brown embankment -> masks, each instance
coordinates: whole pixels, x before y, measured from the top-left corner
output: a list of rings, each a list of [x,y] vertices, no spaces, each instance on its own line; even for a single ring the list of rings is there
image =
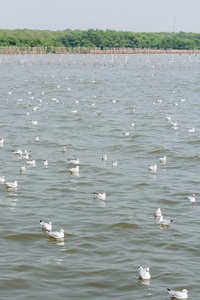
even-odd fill
[[[160,49],[151,49],[143,48],[145,49],[123,48],[103,48],[105,49],[97,48],[89,48],[81,47],[83,48],[78,47],[74,48],[60,47],[15,47],[11,46],[13,47],[0,47],[0,54],[45,54],[49,53],[62,54],[68,54],[66,53],[73,54],[71,53],[78,54],[188,54],[193,53],[197,54],[200,53],[200,50],[187,50],[167,49],[168,50]]]

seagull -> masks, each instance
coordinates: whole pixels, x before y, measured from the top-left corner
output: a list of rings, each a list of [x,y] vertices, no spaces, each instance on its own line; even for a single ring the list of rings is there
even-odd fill
[[[192,129],[188,129],[187,128],[188,132],[192,133],[195,132],[195,128],[190,128]]]
[[[69,163],[72,164],[79,164],[80,162],[79,158],[77,159],[68,159]]]
[[[42,221],[43,220],[40,220],[40,224],[42,228],[42,229],[50,231],[52,230],[52,222],[47,223]]]
[[[116,100],[114,99],[109,101],[112,101],[110,102],[116,103]]]
[[[161,209],[159,208],[155,211],[154,215],[155,217],[159,217],[159,219],[162,215]]]
[[[147,280],[149,280],[151,278],[150,273],[150,271],[148,267],[147,268],[143,268],[141,264],[138,268],[139,270],[139,274],[140,278]]]
[[[104,155],[102,158],[102,160],[107,161],[107,155]]]
[[[186,99],[182,99],[180,100],[181,102],[182,103],[186,102]]]
[[[0,145],[3,145],[4,141],[4,139],[0,139]]]
[[[71,113],[77,113],[77,110],[71,110]]]
[[[177,126],[178,122],[176,120],[175,122],[171,122],[171,125],[176,126]]]
[[[62,151],[64,154],[66,152],[66,148],[67,147],[63,146]]]
[[[123,135],[125,136],[129,136],[129,132],[124,132]]]
[[[179,104],[178,103],[174,103],[174,106],[179,106]]]
[[[163,163],[166,163],[166,156],[162,156],[164,157],[159,157],[159,161]]]
[[[102,111],[97,111],[96,114],[97,112],[98,116],[102,114]]]
[[[170,122],[171,122],[171,116],[166,116],[167,121]]]
[[[21,166],[20,168],[20,172],[26,171],[26,167],[25,166]]]
[[[172,126],[174,127],[171,127],[171,129],[178,130],[180,128],[176,126]]]
[[[30,158],[31,155],[31,151],[28,152],[27,150],[24,150],[25,155],[28,155]]]
[[[163,219],[162,213],[159,219],[159,224],[163,226],[169,226],[170,223],[173,222],[173,218],[172,220]]]
[[[35,166],[36,165],[35,160],[30,160],[32,161],[26,161],[27,166],[28,165]]]
[[[195,194],[193,194],[193,195],[188,197],[188,198],[191,203],[195,203],[196,199],[195,198]]]
[[[13,154],[15,154],[21,156],[22,156],[23,153],[22,150],[18,149],[19,150],[12,150]]]
[[[39,141],[39,137],[36,137],[35,140],[37,143]]]
[[[60,239],[64,238],[64,233],[65,233],[63,229],[60,229],[59,233],[58,231],[51,232],[53,231],[51,231],[47,230],[48,234],[52,237],[56,239]]]
[[[171,296],[171,297],[179,299],[187,299],[188,297],[188,293],[191,293],[185,289],[184,289],[181,291],[176,291],[170,290],[169,288],[167,289],[169,293]]]
[[[7,188],[12,188],[16,189],[18,186],[18,182],[16,181],[12,182],[6,182]]]
[[[0,183],[5,183],[5,176],[1,176],[3,177],[0,177]]]
[[[112,166],[115,167],[118,165],[117,160],[116,162],[112,162]]]
[[[162,103],[162,100],[157,100],[158,103]]]
[[[157,164],[153,164],[155,165],[149,165],[149,170],[152,171],[156,172],[157,170]]]
[[[74,173],[78,173],[79,172],[79,168],[81,167],[77,166],[75,167],[69,168],[70,172]]]
[[[38,124],[37,120],[35,121],[31,120],[31,124],[33,125],[37,125]]]
[[[95,194],[96,198],[103,200],[106,200],[106,193],[100,193],[92,192]]]
[[[43,162],[44,166],[48,166],[48,161],[46,160],[44,161]]]

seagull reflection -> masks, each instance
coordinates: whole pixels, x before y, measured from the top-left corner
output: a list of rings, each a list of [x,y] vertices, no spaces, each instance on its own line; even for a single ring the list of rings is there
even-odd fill
[[[139,284],[146,285],[150,285],[150,280],[144,280],[140,278],[138,281]]]

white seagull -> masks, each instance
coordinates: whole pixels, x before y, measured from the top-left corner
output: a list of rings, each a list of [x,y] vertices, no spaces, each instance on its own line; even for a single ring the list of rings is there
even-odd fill
[[[35,140],[37,142],[39,142],[39,137],[36,137]]]
[[[3,177],[0,177],[0,183],[5,183],[5,176],[1,176]]]
[[[152,171],[156,172],[157,170],[157,164],[153,164],[155,165],[149,165],[149,170]]]
[[[4,142],[4,139],[0,139],[0,145],[2,146]]]
[[[163,163],[166,163],[166,156],[162,156],[164,157],[159,157],[159,161]]]
[[[195,194],[193,194],[193,195],[188,197],[188,198],[191,203],[195,203],[196,199],[195,198]]]
[[[192,133],[195,132],[195,128],[190,128],[192,129],[188,129],[187,128],[188,132]]]
[[[155,211],[154,215],[155,217],[159,217],[159,219],[162,215],[161,209],[159,208]]]
[[[77,159],[68,159],[69,163],[72,164],[79,164],[80,162],[79,158]]]
[[[171,297],[179,299],[187,299],[188,297],[188,295],[189,291],[188,291],[185,289],[184,289],[181,291],[176,291],[170,290],[168,287],[167,291],[168,289],[168,293],[172,296]]]
[[[106,200],[106,193],[100,193],[92,192],[95,194],[96,198],[103,200]]]
[[[44,161],[43,162],[44,166],[48,166],[48,161],[46,160]]]
[[[102,160],[107,161],[107,155],[104,155],[102,158]]]
[[[139,270],[139,274],[140,278],[147,280],[149,280],[151,278],[150,273],[150,271],[148,267],[147,268],[143,268],[141,264],[138,268]]]
[[[52,222],[47,223],[42,221],[43,220],[40,220],[40,224],[42,228],[42,229],[50,231],[52,230]]]
[[[70,172],[74,173],[78,173],[79,172],[79,168],[81,168],[77,165],[76,167],[69,168]]]
[[[170,223],[173,222],[173,219],[169,220],[165,219],[163,219],[162,213],[159,219],[159,224],[162,226],[169,226]]]
[[[48,234],[52,237],[56,239],[60,239],[64,238],[64,233],[65,233],[63,229],[60,229],[60,231],[54,231],[54,232],[47,230]]]
[[[20,172],[26,171],[26,167],[25,166],[21,166],[20,168]]]
[[[35,166],[36,165],[35,160],[30,160],[32,161],[26,161],[26,164],[31,166]]]
[[[171,116],[166,116],[167,121],[170,122],[171,122]]]
[[[22,150],[18,149],[19,150],[12,150],[13,154],[15,154],[21,156],[22,156],[23,153]]]
[[[32,120],[30,121],[32,125],[37,125],[39,123],[37,122],[39,121],[35,120],[36,121]]]
[[[62,152],[65,153],[66,151],[66,147],[64,145],[62,148]]]
[[[18,182],[16,181],[12,182],[6,182],[7,188],[11,188],[16,189],[18,186]]]
[[[128,132],[124,132],[123,135],[125,136],[129,136],[131,134]]]
[[[116,162],[112,162],[112,167],[116,167],[118,164],[117,160]]]

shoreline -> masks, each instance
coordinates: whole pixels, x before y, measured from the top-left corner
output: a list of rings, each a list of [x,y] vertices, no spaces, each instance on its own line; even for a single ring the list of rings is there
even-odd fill
[[[144,48],[145,49],[124,48],[107,48],[103,49],[99,48],[92,48],[78,47],[74,48],[60,47],[15,47],[11,46],[7,47],[1,47],[0,45],[0,54],[55,54],[196,54],[200,53],[200,50],[191,50],[165,49],[167,50],[161,49],[150,49]]]

